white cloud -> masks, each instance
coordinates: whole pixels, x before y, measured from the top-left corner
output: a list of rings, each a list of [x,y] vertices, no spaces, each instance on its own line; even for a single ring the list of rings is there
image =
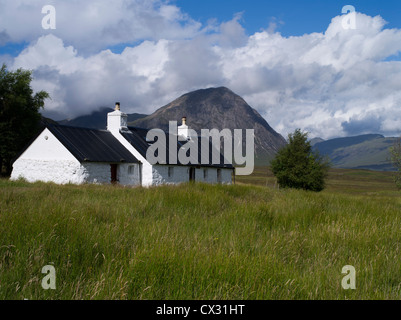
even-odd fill
[[[242,17],[242,13],[238,13],[231,21],[221,23],[220,27],[220,31],[218,39],[219,45],[224,48],[228,48],[239,47],[245,45],[247,41],[247,36],[246,36],[244,28],[241,26],[240,21]]]
[[[63,1],[59,0],[0,0],[0,41],[4,42],[6,40],[16,43],[26,41],[34,41],[41,36],[52,34],[64,40],[67,45],[72,45],[82,53],[91,54],[111,46],[123,43],[133,43],[140,40],[179,39],[192,37],[200,32],[201,24],[193,20],[188,16],[181,12],[179,8],[162,0],[115,0],[111,1],[101,0],[82,1],[78,0]],[[53,5],[56,11],[56,30],[46,30],[42,28],[42,20],[46,15],[41,12],[44,5]]]
[[[77,50],[70,46],[65,46],[62,40],[53,35],[46,36],[41,36],[35,43],[24,50],[14,61],[14,67],[17,68],[21,67],[31,69],[36,69],[42,66],[45,66],[56,69],[61,74],[69,74],[77,71],[85,60],[81,57],[77,56]]]
[[[298,37],[283,37],[278,33],[270,34],[266,32],[257,33],[250,37],[246,46],[231,51],[219,49],[225,77],[229,87],[245,97],[248,102],[259,110],[267,119],[270,124],[284,135],[298,127],[310,131],[311,135],[325,138],[358,132],[350,127],[354,124],[359,125],[351,119],[368,117],[371,110],[380,110],[380,116],[375,117],[378,125],[372,126],[372,130],[379,128],[383,134],[396,134],[400,132],[388,129],[395,126],[384,125],[387,118],[401,120],[400,100],[401,92],[401,61],[382,62],[384,59],[401,51],[401,29],[384,29],[385,22],[379,17],[371,17],[357,13],[357,30],[346,30],[341,27],[342,16],[335,17],[324,34],[318,33],[308,34]],[[344,127],[342,123],[350,123]]]
[[[325,138],[366,132],[370,129],[388,135],[399,134],[401,119],[401,61],[384,61],[401,51],[401,29],[385,29],[386,22],[380,17],[370,17],[357,12],[357,30],[344,30],[341,24],[343,16],[334,17],[325,33],[315,33],[294,37],[284,37],[272,29],[246,36],[241,24],[241,16],[237,15],[230,21],[201,26],[175,7],[162,2],[136,1],[130,6],[123,0],[112,7],[96,0],[95,4],[76,14],[75,22],[83,20],[80,28],[78,23],[69,31],[45,35],[32,34],[32,44],[13,60],[12,68],[22,67],[35,70],[34,89],[49,91],[53,99],[46,104],[47,111],[65,117],[71,117],[89,112],[101,106],[112,106],[115,101],[120,101],[127,112],[150,113],[187,91],[212,86],[226,86],[242,96],[265,117],[271,126],[285,136],[296,128],[309,131],[311,135]],[[106,50],[89,50],[93,48],[107,47],[110,43],[122,43],[138,39],[130,33],[134,31],[150,39],[128,47],[119,54]],[[121,14],[122,7],[129,18],[135,16],[141,22],[140,26]],[[73,1],[71,6],[64,5],[72,14],[79,1]],[[79,31],[83,26],[88,33],[82,36]],[[12,39],[18,36],[14,34],[7,29],[7,33]],[[21,39],[29,37],[27,32]]]

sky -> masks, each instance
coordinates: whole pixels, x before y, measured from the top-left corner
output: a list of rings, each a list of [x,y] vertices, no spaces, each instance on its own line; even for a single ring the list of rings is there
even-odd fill
[[[5,63],[10,71],[20,68],[32,70],[34,79],[31,85],[35,91],[45,90],[52,96],[45,104],[44,115],[59,120],[87,114],[104,106],[113,107],[115,101],[120,101],[123,112],[149,114],[187,92],[203,88],[225,86],[241,96],[266,119],[271,126],[285,137],[297,128],[309,132],[309,137],[331,138],[369,133],[378,133],[388,136],[400,136],[401,130],[401,1],[353,0],[349,2],[334,0],[283,0],[279,1],[235,0],[112,0],[69,1],[51,0],[0,0],[0,64]]]

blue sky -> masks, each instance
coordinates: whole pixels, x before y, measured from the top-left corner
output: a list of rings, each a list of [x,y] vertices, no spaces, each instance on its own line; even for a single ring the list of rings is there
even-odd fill
[[[350,2],[343,2],[336,0],[308,0],[304,1],[294,0],[282,0],[278,1],[264,0],[195,0],[171,0],[170,3],[174,4],[193,19],[200,22],[204,25],[213,20],[220,22],[229,21],[237,14],[241,14],[241,23],[248,35],[268,29],[271,23],[276,24],[276,31],[287,37],[292,36],[300,36],[306,33],[323,32],[327,29],[331,19],[340,14],[343,6],[350,4],[354,6],[357,11],[372,16],[379,15],[388,22],[385,28],[401,28],[401,1],[354,0]],[[26,41],[10,42],[0,47],[1,53],[16,56],[30,44]],[[127,46],[138,44],[135,41],[131,43],[121,43],[106,47],[117,53],[121,53]]]
[[[183,94],[201,88],[225,86],[241,96],[264,117],[273,128],[284,136],[298,128],[308,131],[312,137],[328,138],[368,133],[380,133],[387,136],[401,135],[401,1],[356,0],[351,2],[332,0],[286,0],[276,1],[234,0],[89,0],[30,0],[0,0],[0,63],[6,63],[9,69],[23,68],[33,70],[33,90],[47,90],[51,97],[45,104],[44,115],[60,120],[86,114],[106,105],[112,107],[115,101],[121,101],[123,111],[149,114]],[[56,29],[44,29],[42,8],[49,4],[55,7]],[[341,12],[345,5],[353,5],[358,13],[345,15]],[[351,29],[344,27],[344,22],[352,19],[357,25]]]
[[[217,19],[220,21],[228,21],[237,13],[242,12],[243,19],[242,24],[245,28],[248,34],[252,34],[268,27],[270,22],[282,22],[282,24],[278,24],[278,31],[285,36],[296,36],[314,32],[324,32],[327,28],[331,19],[335,16],[340,14],[342,9],[346,5],[353,5],[357,11],[367,14],[371,16],[380,15],[389,23],[387,27],[392,28],[397,27],[401,27],[401,1],[356,0],[348,1],[328,0],[282,0],[278,1],[266,0],[232,0],[228,1],[202,0],[174,0],[173,3],[175,3],[193,18],[205,23],[210,19]]]

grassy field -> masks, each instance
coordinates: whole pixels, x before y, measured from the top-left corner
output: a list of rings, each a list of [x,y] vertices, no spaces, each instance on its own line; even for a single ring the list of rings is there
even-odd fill
[[[326,188],[322,193],[336,193],[358,195],[372,195],[395,196],[397,197],[401,195],[397,190],[393,181],[393,172],[372,171],[366,170],[342,169],[331,169],[327,179]],[[269,167],[256,167],[253,174],[249,176],[236,176],[236,184],[248,184],[268,187],[273,189],[278,188],[275,178]]]
[[[327,189],[320,193],[278,189],[267,168],[258,168],[252,177],[237,177],[237,184],[233,186],[186,184],[174,187],[140,188],[126,188],[117,186],[75,185],[57,186],[52,184],[0,181],[0,299],[344,299],[399,299],[401,295],[401,197],[391,180],[391,173],[348,170],[331,170]],[[56,290],[44,290],[40,284],[45,275],[40,272],[45,265],[54,265],[56,272]],[[356,290],[344,290],[340,284],[344,276],[341,271],[346,264],[356,268]]]

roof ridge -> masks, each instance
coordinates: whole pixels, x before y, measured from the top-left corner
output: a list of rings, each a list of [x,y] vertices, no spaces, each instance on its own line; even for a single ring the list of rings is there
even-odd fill
[[[46,127],[60,127],[76,129],[85,130],[97,131],[110,132],[109,130],[105,129],[91,128],[87,127],[73,126],[61,124],[57,123],[58,124],[46,124]]]

